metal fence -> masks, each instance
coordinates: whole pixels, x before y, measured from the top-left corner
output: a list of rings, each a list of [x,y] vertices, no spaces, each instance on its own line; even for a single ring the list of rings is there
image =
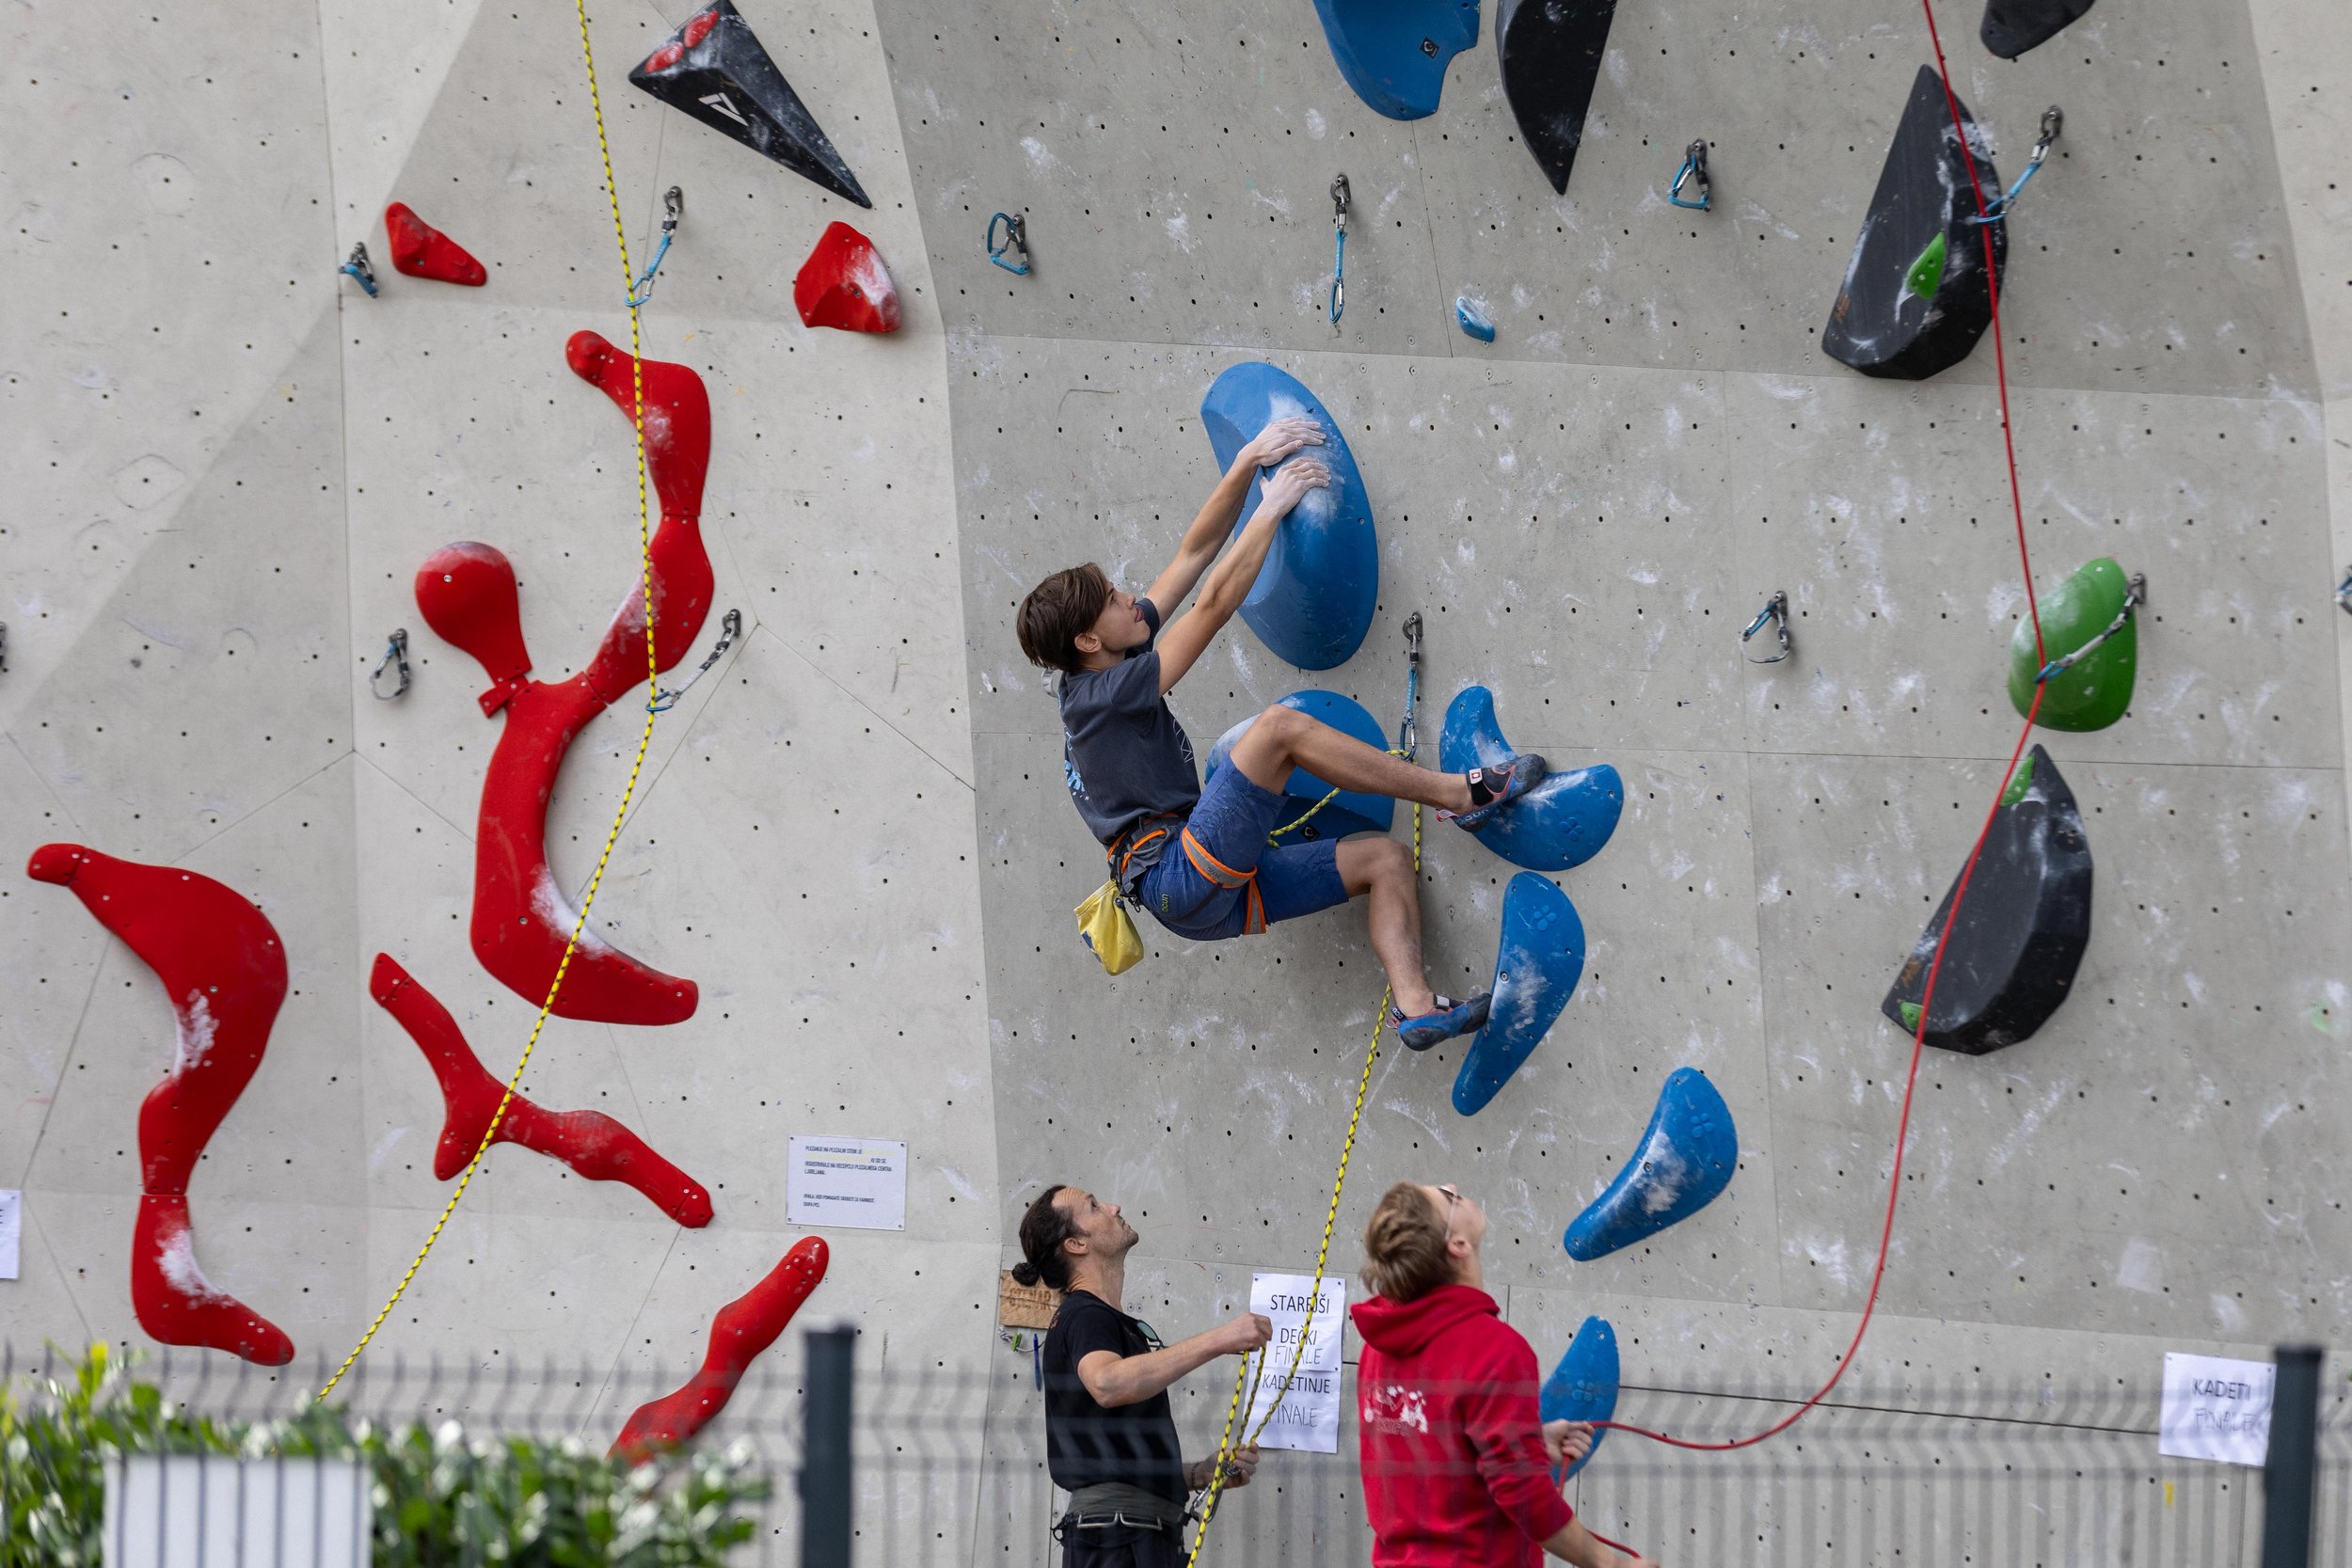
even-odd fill
[[[1846,1386],[1788,1433],[1738,1453],[1686,1453],[1617,1433],[1572,1486],[1571,1500],[1593,1528],[1643,1548],[1667,1566],[1883,1564],[1894,1568],[2258,1568],[2264,1482],[2260,1470],[2158,1457],[2154,1389],[2122,1385],[2068,1386],[2046,1381],[2032,1386]],[[986,1371],[902,1364],[870,1341],[856,1346],[848,1482],[819,1481],[825,1497],[847,1497],[853,1559],[863,1568],[1056,1564],[1049,1528],[1063,1501],[1044,1470],[1042,1402],[1028,1354],[1005,1350]],[[473,1433],[609,1441],[638,1404],[677,1387],[691,1367],[532,1365],[497,1352],[474,1358],[366,1358],[336,1392],[350,1413],[385,1426],[458,1421]],[[1338,1455],[1268,1453],[1253,1485],[1227,1496],[1212,1527],[1203,1563],[1334,1568],[1370,1560],[1349,1387]],[[784,1568],[801,1563],[802,1492],[810,1404],[808,1340],[796,1334],[756,1364],[700,1441],[746,1444],[774,1484],[740,1561]],[[299,1411],[327,1368],[262,1369],[204,1353],[157,1352],[136,1370],[191,1411],[223,1420],[262,1420]],[[1788,1390],[1764,1387],[1697,1390],[1626,1387],[1618,1418],[1718,1441],[1758,1430],[1790,1408]],[[2339,1368],[2320,1390],[2315,1565],[2352,1562],[2352,1392]],[[1224,1411],[1221,1388],[1177,1401],[1186,1453],[1210,1452]],[[21,1394],[43,1357],[5,1354]]]

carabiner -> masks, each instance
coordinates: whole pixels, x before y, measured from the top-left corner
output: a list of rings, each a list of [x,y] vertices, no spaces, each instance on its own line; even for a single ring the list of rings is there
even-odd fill
[[[1351,193],[1347,176],[1343,172],[1337,175],[1329,189],[1334,210],[1335,259],[1333,278],[1328,302],[1328,318],[1336,332],[1344,309],[1343,265],[1347,214],[1351,203]]]
[[[984,243],[989,260],[994,264],[1017,276],[1027,276],[1030,271],[1029,254],[1025,242],[1025,225],[1023,215],[998,212],[992,215]],[[1008,248],[1018,253],[1018,264],[1005,259]],[[998,224],[1005,225],[1004,238],[999,240]]]
[[[683,212],[683,190],[675,184],[665,192],[663,198],[665,213],[659,245],[651,261],[629,292],[628,298],[631,309],[642,309],[651,298],[658,273],[674,241]]]
[[[371,694],[379,700],[391,701],[405,694],[410,686],[411,673],[407,657],[407,634],[405,628],[396,628],[390,634],[385,653],[370,675]],[[381,689],[380,677],[388,668],[396,670],[397,687],[389,694]]]
[[[1787,596],[1784,591],[1776,590],[1766,605],[1741,633],[1743,657],[1752,664],[1767,664],[1779,662],[1788,657],[1794,649],[1788,624]],[[1769,624],[1775,625],[1779,652],[1768,657],[1756,658],[1746,654],[1744,645]]]
[[[365,244],[362,240],[355,245],[346,261],[338,270],[339,275],[350,276],[358,281],[369,297],[373,298],[378,295],[378,289]]]
[[[1689,210],[1707,211],[1711,207],[1711,188],[1707,167],[1707,144],[1703,137],[1690,144],[1682,164],[1670,188],[1669,200],[1673,205]],[[1688,181],[1696,180],[1699,194],[1696,201],[1684,200],[1679,194]]]
[[[2007,192],[1997,198],[1984,214],[1968,217],[1967,222],[1981,225],[2004,220],[2026,184],[2042,166],[2062,130],[2063,115],[2059,106],[2053,104],[2043,112],[2040,124],[2039,136],[2025,168]]]
[[[651,711],[658,713],[668,711],[692,685],[712,669],[741,632],[741,620],[739,610],[730,609],[723,613],[722,635],[707,656],[691,674],[675,689],[657,689],[650,704]]]
[[[2352,567],[2347,567],[2344,577],[2335,591],[2334,597],[2338,606],[2348,613],[2352,613]],[[0,669],[5,669],[5,627],[0,626]]]
[[[2036,684],[2046,683],[2071,668],[2083,657],[2118,632],[2132,619],[2136,610],[2147,603],[2147,587],[2145,574],[2134,573],[2129,576],[2123,605],[2109,625],[2074,651],[2047,663],[2037,674]]]
[[[1415,758],[1418,747],[1417,710],[1422,661],[1422,617],[1417,610],[1406,617],[1403,627],[1407,648],[1407,690],[1403,718],[1399,727],[1398,752],[1408,762]]]

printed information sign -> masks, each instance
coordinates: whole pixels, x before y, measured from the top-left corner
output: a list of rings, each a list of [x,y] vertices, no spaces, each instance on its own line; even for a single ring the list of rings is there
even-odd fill
[[[1317,1292],[1312,1275],[1257,1273],[1253,1276],[1249,1309],[1271,1319],[1275,1338],[1261,1354],[1266,1361],[1243,1432],[1256,1431],[1264,1410],[1275,1412],[1258,1439],[1263,1448],[1336,1454],[1343,1378],[1342,1340],[1347,1303],[1344,1279],[1327,1275]],[[1296,1373],[1285,1379],[1295,1354],[1299,1359]],[[1246,1376],[1259,1376],[1254,1364]]]
[[[798,1133],[789,1139],[787,1189],[789,1220],[802,1226],[904,1230],[908,1145],[902,1141]]]
[[[2160,1455],[2260,1466],[2265,1463],[2275,1377],[2274,1364],[2180,1353],[2165,1354],[2159,1436]]]

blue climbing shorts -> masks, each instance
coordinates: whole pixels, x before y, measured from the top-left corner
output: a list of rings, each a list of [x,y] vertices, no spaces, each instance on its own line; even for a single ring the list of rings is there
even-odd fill
[[[1231,763],[1216,769],[1172,844],[1136,883],[1136,897],[1168,930],[1195,941],[1215,941],[1264,931],[1267,926],[1346,902],[1349,896],[1336,866],[1337,840],[1268,844],[1267,837],[1285,809],[1286,798],[1256,784]]]

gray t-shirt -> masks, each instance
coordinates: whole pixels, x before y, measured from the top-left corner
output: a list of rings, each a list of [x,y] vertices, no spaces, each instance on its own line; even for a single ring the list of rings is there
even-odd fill
[[[1058,700],[1064,727],[1067,784],[1079,813],[1092,834],[1106,847],[1145,817],[1167,814],[1188,815],[1201,794],[1193,746],[1160,693],[1160,657],[1149,641],[1110,669],[1062,674]],[[1168,841],[1163,838],[1136,852],[1128,868],[1136,874],[1156,862]],[[1162,620],[1157,607],[1146,599],[1137,601],[1155,640]]]

